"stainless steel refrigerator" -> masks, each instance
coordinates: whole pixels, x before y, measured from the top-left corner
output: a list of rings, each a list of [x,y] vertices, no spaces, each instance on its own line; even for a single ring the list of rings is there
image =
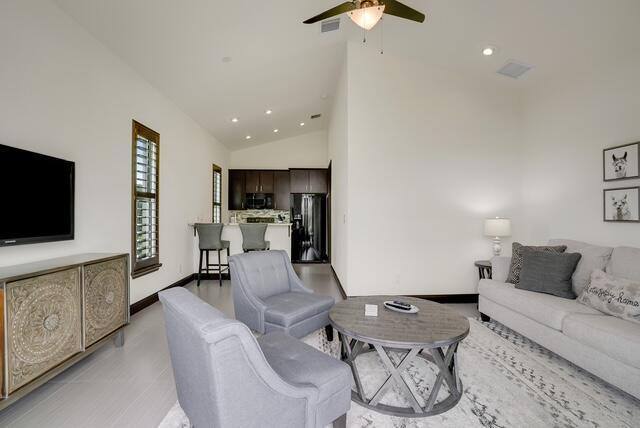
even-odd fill
[[[328,240],[327,217],[327,196],[323,194],[292,194],[291,220],[292,222],[292,249],[291,253],[293,262],[324,262],[328,261],[327,249]]]

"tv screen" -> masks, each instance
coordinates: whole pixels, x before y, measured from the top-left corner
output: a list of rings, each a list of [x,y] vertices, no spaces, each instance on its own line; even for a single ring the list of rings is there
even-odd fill
[[[0,145],[0,199],[2,206],[0,210],[0,246],[24,244],[53,241],[70,240],[74,238],[74,194],[75,164],[72,162],[3,145]]]

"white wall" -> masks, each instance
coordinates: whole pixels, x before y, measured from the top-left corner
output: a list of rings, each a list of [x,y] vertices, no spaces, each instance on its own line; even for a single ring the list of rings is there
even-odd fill
[[[327,132],[323,130],[301,135],[230,152],[230,168],[247,169],[277,169],[300,168],[326,168],[328,164],[327,143]]]
[[[163,265],[159,271],[131,281],[131,301],[135,302],[193,272],[194,260],[191,231],[186,224],[197,218],[211,218],[211,163],[227,167],[229,152],[210,135],[98,42],[56,6],[45,0],[4,0],[0,5],[0,143],[71,160],[76,163],[76,237],[74,241],[0,248],[0,265],[9,265],[83,252],[130,252],[131,226],[131,119],[138,120],[160,133],[161,160],[160,171],[160,254]]]
[[[348,61],[345,57],[334,97],[329,126],[328,141],[328,150],[331,163],[331,263],[343,287],[348,288],[348,209],[348,107],[347,65]]]
[[[490,256],[490,241],[482,235],[483,218],[497,215],[514,218],[514,225],[519,225],[520,183],[520,129],[521,107],[519,94],[479,79],[409,61],[354,43],[348,47],[348,277],[347,292],[351,295],[386,294],[459,294],[476,292],[477,272],[472,261]]]
[[[626,245],[640,246],[640,224],[603,223],[603,188],[640,186],[640,179],[604,183],[602,174],[603,148],[640,141],[640,85],[637,80],[640,73],[640,52],[626,62],[620,62],[593,74],[576,76],[569,80],[559,80],[534,89],[527,94],[524,113],[523,211],[525,215],[523,239],[532,242],[543,242],[554,237],[563,237],[610,245]]]

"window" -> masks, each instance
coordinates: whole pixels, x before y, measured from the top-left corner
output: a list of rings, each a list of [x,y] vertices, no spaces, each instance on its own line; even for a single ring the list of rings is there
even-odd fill
[[[132,277],[136,278],[159,269],[161,265],[159,261],[159,151],[159,134],[134,120],[132,136],[132,249],[133,253],[132,262]]]
[[[218,166],[214,164],[213,167],[213,216],[212,214],[213,223],[221,223],[221,216],[222,186],[222,169]]]

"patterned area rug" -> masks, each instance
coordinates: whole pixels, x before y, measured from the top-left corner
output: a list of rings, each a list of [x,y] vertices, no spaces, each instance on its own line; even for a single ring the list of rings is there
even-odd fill
[[[458,357],[464,394],[457,406],[441,415],[425,418],[400,418],[383,415],[353,403],[347,419],[348,427],[414,428],[423,427],[625,427],[640,427],[640,402],[524,337],[497,323],[484,323],[470,318],[471,333],[460,345]],[[368,353],[358,357],[357,363],[368,397],[387,375],[376,353]],[[436,374],[431,364],[420,359],[408,367],[402,375],[411,378],[421,396],[427,398]],[[338,341],[327,342],[323,329],[303,339],[308,344],[326,353],[338,356]],[[177,402],[161,423],[160,428],[189,427],[189,421]],[[390,389],[381,403],[408,406],[397,389]],[[440,394],[446,394],[444,385]]]

